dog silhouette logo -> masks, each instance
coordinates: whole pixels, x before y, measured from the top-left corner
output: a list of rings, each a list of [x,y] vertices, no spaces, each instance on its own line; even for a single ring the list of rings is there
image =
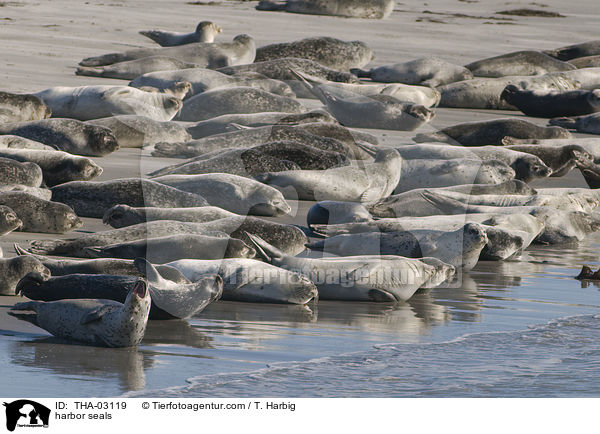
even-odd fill
[[[9,431],[14,431],[16,427],[48,427],[50,414],[51,410],[43,405],[31,400],[19,400],[9,403],[4,403],[6,415],[6,426]]]

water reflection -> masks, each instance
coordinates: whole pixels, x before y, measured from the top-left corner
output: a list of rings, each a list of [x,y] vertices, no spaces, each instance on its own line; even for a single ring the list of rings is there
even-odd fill
[[[170,320],[168,321],[150,321],[148,322],[142,345],[147,346],[159,346],[164,345],[169,346],[176,345],[202,349],[209,348],[213,348],[212,343],[213,339],[205,334],[201,332],[184,320]]]

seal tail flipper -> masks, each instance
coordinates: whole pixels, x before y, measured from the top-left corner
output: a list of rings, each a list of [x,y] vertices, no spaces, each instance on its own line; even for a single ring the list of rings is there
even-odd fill
[[[282,259],[285,255],[284,253],[275,247],[265,241],[261,238],[248,232],[244,232],[254,246],[256,251],[261,258],[267,262],[271,262],[275,259]]]
[[[103,77],[105,72],[103,68],[101,67],[87,67],[81,66],[76,69],[75,74],[81,76]]]
[[[357,147],[358,147],[370,156],[375,157],[378,151],[378,147],[372,144],[363,141],[357,140],[356,139],[355,143]]]
[[[559,126],[568,129],[575,129],[577,124],[577,118],[573,117],[559,117],[557,118],[553,118],[549,120],[549,125],[554,126]]]
[[[159,142],[154,145],[154,150],[151,152],[152,156],[159,157],[177,157],[181,158],[182,155],[185,156],[184,151],[186,147],[185,143],[181,142],[175,142],[171,143],[163,142]]]
[[[352,68],[348,71],[352,74],[359,78],[370,78],[371,76],[371,71],[373,70],[366,70],[358,68]]]
[[[160,44],[162,39],[161,37],[162,33],[162,32],[154,30],[150,30],[148,31],[140,31],[138,32],[139,34],[148,38]]]
[[[29,252],[34,253],[32,254],[51,255],[57,253],[63,253],[61,248],[66,244],[63,240],[35,240],[30,243]]]
[[[433,192],[426,190],[420,194],[424,199],[441,210],[446,214],[460,214],[469,212],[469,207],[468,205],[451,198],[445,196],[440,192]]]
[[[99,258],[106,257],[104,254],[103,249],[100,247],[92,246],[90,247],[84,247],[82,250],[88,258]]]
[[[15,243],[13,243],[13,247],[15,251],[18,256],[34,256],[33,253],[31,253],[19,246],[19,244]]]
[[[12,316],[19,319],[29,322],[39,327],[37,312],[37,308],[40,304],[40,302],[32,301],[27,302],[17,303],[6,313]],[[30,313],[26,313],[16,312],[17,311],[30,311]]]

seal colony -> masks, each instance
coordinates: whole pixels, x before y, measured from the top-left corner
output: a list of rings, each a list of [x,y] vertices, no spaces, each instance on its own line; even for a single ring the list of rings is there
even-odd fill
[[[481,261],[517,260],[532,243],[555,244],[576,243],[600,228],[597,210],[600,196],[595,190],[532,188],[527,183],[579,169],[593,187],[600,186],[600,142],[578,142],[569,130],[600,135],[600,71],[594,58],[600,54],[597,41],[546,51],[526,50],[473,60],[465,66],[433,57],[398,58],[388,65],[371,65],[376,53],[367,43],[316,35],[293,41],[277,41],[257,47],[253,37],[241,32],[229,43],[220,40],[221,27],[205,20],[191,33],[144,29],[139,33],[161,45],[84,58],[76,72],[84,82],[78,87],[54,86],[28,94],[0,92],[0,235],[8,238],[12,231],[58,234],[77,231],[59,239],[34,239],[0,260],[0,295],[19,294],[33,300],[15,304],[9,313],[63,339],[112,347],[138,346],[149,321],[189,318],[220,299],[256,303],[308,304],[323,299],[404,304],[418,291],[456,283],[454,279],[466,275]],[[256,9],[383,20],[393,12],[393,0],[341,1],[262,1]],[[456,123],[434,132],[423,127],[433,119],[438,105],[484,109],[505,108],[548,120],[548,127],[509,115],[486,121]],[[127,172],[102,180],[103,165],[94,159],[128,147],[142,148],[143,158],[173,157],[181,160],[143,170],[140,178]],[[412,143],[382,143],[370,129],[415,131]],[[298,200],[312,202],[305,226],[280,223],[298,210]],[[82,218],[100,219],[112,229],[91,232]],[[130,80],[119,85],[103,83],[102,77]],[[310,110],[319,100],[324,107]]]

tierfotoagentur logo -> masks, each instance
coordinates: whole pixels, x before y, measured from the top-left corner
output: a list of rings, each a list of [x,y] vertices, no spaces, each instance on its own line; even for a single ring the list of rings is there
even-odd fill
[[[31,400],[18,400],[10,403],[4,403],[6,415],[6,426],[9,431],[14,431],[16,427],[25,428],[48,427],[50,414],[51,410],[43,405]]]

